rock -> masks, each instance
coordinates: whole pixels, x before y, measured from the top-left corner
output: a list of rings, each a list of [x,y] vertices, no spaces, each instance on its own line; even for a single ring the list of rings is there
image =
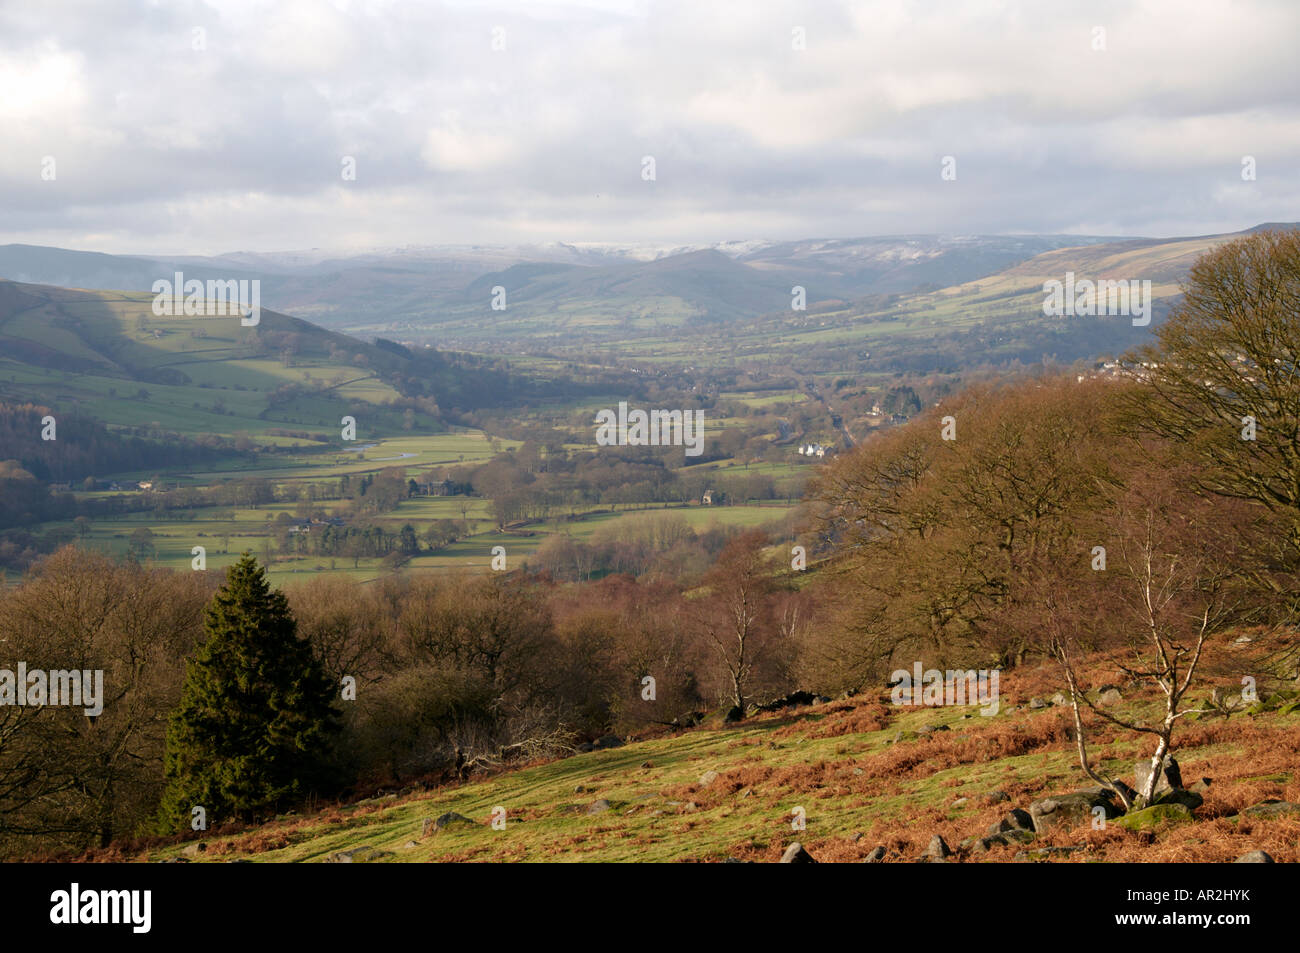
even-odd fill
[[[992,825],[989,830],[989,837],[1008,831],[1021,831],[1034,832],[1034,823],[1031,814],[1021,809],[1017,808],[1007,813],[1003,818]]]
[[[624,745],[624,740],[618,736],[613,734],[607,734],[597,739],[594,743],[594,748],[598,750],[605,750],[620,747]]]
[[[1181,804],[1193,812],[1203,804],[1203,797],[1197,792],[1180,788],[1166,791],[1159,795],[1153,800],[1152,804],[1167,804],[1174,803]]]
[[[1233,863],[1274,863],[1273,858],[1266,852],[1262,850],[1253,850],[1237,858]]]
[[[1116,796],[1110,787],[1105,785],[1095,785],[1079,789],[1079,793],[1099,795],[1115,800]],[[1130,803],[1134,802],[1137,796],[1136,792],[1123,781],[1115,780],[1114,785],[1125,793],[1129,799]]]
[[[610,810],[612,806],[611,802],[607,799],[601,798],[589,805],[586,811],[587,815],[592,815],[604,812]]]
[[[724,720],[725,723],[735,723],[743,720],[744,716],[742,709],[738,706],[732,706],[726,713]]]
[[[1157,796],[1166,791],[1183,788],[1180,771],[1177,761],[1170,755],[1166,755],[1161,775],[1157,780],[1153,795]],[[1135,770],[1136,789],[1140,793],[1145,792],[1146,786],[1151,775],[1152,763],[1151,759],[1145,759],[1136,763]]]
[[[1062,826],[1070,827],[1092,822],[1094,809],[1101,808],[1108,819],[1120,814],[1112,801],[1103,795],[1084,791],[1042,799],[1031,804],[1028,812],[1032,818],[1035,834]]]
[[[336,852],[326,857],[324,863],[366,863],[375,862],[394,855],[391,851],[385,851],[363,846],[351,850]]]
[[[1044,702],[1040,697],[1034,697],[1029,700],[1028,707],[1031,709],[1036,710],[1048,707],[1046,702]]]
[[[1052,847],[1051,846],[1019,851],[1013,858],[1013,862],[1045,862],[1054,855],[1069,854],[1082,848],[1075,846],[1066,846]]]
[[[712,784],[718,777],[718,771],[710,769],[700,776],[699,781],[700,786],[706,787]]]
[[[1070,704],[1070,699],[1060,692],[1056,692],[1050,700],[1051,704],[1058,707],[1065,706]]]
[[[1212,784],[1212,779],[1208,778],[1202,778],[1197,781],[1192,783],[1187,790],[1199,794],[1203,795],[1207,793]]]
[[[573,793],[578,794],[582,793],[586,793],[588,789],[585,785],[580,784],[575,786]]]
[[[423,833],[425,837],[431,832],[440,831],[456,823],[475,825],[474,821],[456,812],[448,812],[431,821],[425,818]]]
[[[1097,704],[1102,707],[1112,707],[1120,703],[1124,699],[1118,688],[1110,687],[1100,693],[1097,700]]]
[[[952,730],[945,724],[937,724],[931,725],[922,726],[917,732],[918,735],[925,735],[937,732],[942,732]]]
[[[407,849],[418,847],[418,843],[414,840],[410,840],[402,846]]]
[[[787,848],[780,859],[779,863],[818,863],[802,846],[799,842],[792,842]]]
[[[1130,831],[1150,830],[1163,825],[1190,821],[1194,819],[1191,810],[1181,803],[1163,803],[1132,812],[1115,819],[1113,823]]]
[[[988,794],[988,796],[993,803],[998,803],[1010,801],[1009,795],[1004,791],[1000,790],[996,790]]]
[[[923,856],[934,858],[945,858],[952,856],[952,852],[944,840],[940,835],[934,835],[931,840]]]
[[[885,854],[885,848],[882,846],[876,846],[867,856],[863,861],[865,863],[877,863],[883,861]]]
[[[653,763],[649,761],[645,761],[640,764],[640,768],[644,769],[648,769],[653,768]]]
[[[1034,835],[1031,831],[1015,829],[991,834],[985,837],[976,839],[972,847],[973,852],[978,853],[986,852],[996,846],[1008,846],[1019,843],[1023,844],[1033,840]]]
[[[1240,813],[1249,816],[1266,818],[1282,816],[1288,814],[1300,812],[1300,804],[1274,799],[1268,799],[1244,809]]]
[[[578,753],[588,753],[594,751],[595,747],[593,744],[584,742],[576,746],[574,750]]]
[[[968,803],[969,799],[968,797],[960,797],[955,799],[952,805],[954,807],[958,807],[963,806]]]
[[[206,851],[207,847],[206,842],[201,841],[185,846],[180,852],[182,856],[189,857],[193,857]]]

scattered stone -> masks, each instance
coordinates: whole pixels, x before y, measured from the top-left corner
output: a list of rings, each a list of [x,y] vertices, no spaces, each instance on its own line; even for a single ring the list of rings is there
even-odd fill
[[[1050,700],[1051,704],[1058,707],[1065,706],[1070,704],[1070,699],[1066,697],[1063,693],[1057,692],[1052,697]]]
[[[932,858],[945,858],[952,856],[952,852],[944,840],[940,835],[934,835],[931,840],[925,852],[924,856]]]
[[[959,807],[964,805],[968,803],[969,799],[968,797],[960,797],[953,801],[952,807]]]
[[[706,787],[712,784],[718,777],[718,771],[710,769],[700,776],[699,781],[700,786]]]
[[[997,846],[1009,846],[1013,844],[1022,844],[1033,840],[1034,835],[1031,831],[1015,829],[995,833],[975,840],[972,846],[973,853],[983,853]]]
[[[855,776],[860,776],[864,774],[863,769],[855,767],[851,773]]]
[[[649,761],[645,761],[640,764],[640,768],[644,769],[648,769],[653,768],[653,763]]]
[[[1266,852],[1262,850],[1254,850],[1244,854],[1235,860],[1234,863],[1274,863],[1273,858]]]
[[[1207,793],[1212,784],[1212,779],[1208,778],[1202,778],[1197,781],[1192,783],[1187,790],[1203,795]]]
[[[787,848],[780,859],[779,863],[818,863],[802,846],[799,842],[792,842]]]
[[[750,797],[753,793],[752,788],[745,788],[737,795],[742,799]]]
[[[950,731],[950,727],[945,724],[937,724],[933,725],[926,725],[917,730],[918,735],[925,735],[937,732],[946,731]]]
[[[620,747],[624,745],[624,740],[618,736],[613,734],[607,734],[597,739],[593,745],[596,750],[605,750]]]
[[[878,846],[869,852],[863,863],[877,863],[882,862],[885,855],[885,848],[882,846]]]
[[[1103,795],[1086,792],[1077,792],[1043,799],[1033,802],[1028,811],[1032,819],[1034,832],[1039,833],[1061,826],[1070,827],[1092,822],[1094,808],[1101,807],[1106,818],[1118,817],[1119,811],[1111,800]]]
[[[1004,791],[1000,789],[990,792],[988,796],[993,803],[998,803],[1010,801],[1010,796]]]
[[[1274,799],[1267,799],[1259,803],[1246,808],[1240,813],[1254,817],[1278,817],[1288,814],[1300,812],[1300,804]]]
[[[851,842],[856,843],[862,839],[864,835],[862,832],[854,832],[850,837]]]
[[[1102,691],[1099,695],[1097,700],[1097,704],[1102,707],[1112,707],[1122,702],[1123,697],[1118,688],[1112,686]]]
[[[418,845],[417,841],[413,840],[410,840],[403,845],[404,848],[408,849],[417,847]]]
[[[1034,824],[1032,816],[1027,812],[1018,808],[1014,808],[991,826],[988,835],[993,836],[1006,831],[1021,831],[1034,832]]]
[[[587,815],[592,815],[604,812],[610,810],[612,806],[611,802],[607,799],[601,798],[589,805],[586,811]]]
[[[1013,862],[1046,862],[1054,855],[1069,854],[1082,848],[1075,846],[1060,846],[1058,847],[1044,847],[1027,850],[1018,851],[1013,858]]]
[[[351,849],[351,850],[336,852],[326,857],[324,863],[369,863],[393,856],[393,852],[379,850],[365,846]]]
[[[1034,697],[1029,700],[1028,706],[1030,709],[1035,710],[1042,709],[1048,707],[1046,702],[1044,702],[1040,697]]]
[[[188,857],[193,857],[206,851],[207,847],[206,842],[201,841],[184,846],[181,851],[181,855]]]
[[[455,823],[461,823],[474,826],[474,821],[456,812],[448,812],[431,821],[425,818],[423,833],[425,837],[431,832],[440,831]]]

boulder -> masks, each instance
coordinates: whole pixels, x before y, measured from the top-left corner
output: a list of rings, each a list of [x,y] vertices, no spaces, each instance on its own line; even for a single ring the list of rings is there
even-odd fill
[[[1007,830],[976,839],[973,844],[972,851],[976,853],[983,853],[997,846],[1009,846],[1013,844],[1023,844],[1033,840],[1034,835],[1031,831],[1021,830]]]
[[[1203,804],[1203,797],[1199,793],[1189,790],[1180,788],[1166,791],[1159,795],[1153,800],[1153,804],[1165,804],[1174,803],[1181,804],[1193,812]]]
[[[1194,820],[1192,811],[1181,803],[1163,803],[1154,805],[1137,811],[1131,812],[1116,819],[1113,823],[1130,831],[1150,830],[1164,825],[1184,822]]]
[[[876,846],[867,856],[863,861],[865,863],[878,863],[883,861],[885,854],[885,848],[882,846]]]
[[[1055,706],[1065,706],[1070,704],[1070,699],[1062,693],[1056,692],[1050,700],[1051,704]]]
[[[1096,794],[1112,799],[1116,799],[1116,795],[1109,786],[1103,785],[1094,785],[1092,786],[1079,789],[1079,793]],[[1115,787],[1121,789],[1128,797],[1131,804],[1136,798],[1137,794],[1132,788],[1122,781],[1117,780],[1113,782]]]
[[[724,720],[725,723],[736,723],[744,719],[744,713],[739,706],[732,706],[726,713]]]
[[[1183,788],[1179,765],[1175,758],[1171,755],[1166,755],[1162,766],[1161,775],[1158,779],[1153,793],[1157,796],[1166,791]],[[1152,771],[1152,759],[1148,758],[1135,763],[1135,774],[1136,788],[1139,793],[1144,792]]]
[[[1237,858],[1233,863],[1274,863],[1273,858],[1266,852],[1262,850],[1253,850]]]
[[[818,863],[802,846],[799,842],[792,842],[787,848],[780,859],[779,863]]]
[[[1123,697],[1118,688],[1112,686],[1101,691],[1097,699],[1097,704],[1102,707],[1112,707],[1122,702]]]
[[[1300,804],[1274,799],[1266,799],[1266,800],[1246,808],[1240,812],[1251,817],[1270,818],[1300,812]]]
[[[336,852],[327,856],[324,862],[329,863],[367,863],[379,861],[385,858],[393,856],[392,852],[379,850],[365,846],[352,849],[351,850]]]
[[[1032,833],[1035,829],[1031,814],[1019,808],[1014,808],[989,828],[989,837],[1008,831],[1027,831]]]
[[[700,786],[706,787],[712,784],[718,777],[718,771],[710,769],[700,776],[699,781]]]
[[[448,812],[435,819],[431,822],[426,818],[424,825],[424,832],[427,836],[431,827],[433,832],[440,831],[454,824],[476,825],[473,820],[456,812]]]
[[[1031,803],[1028,813],[1032,817],[1034,833],[1041,833],[1059,827],[1069,827],[1092,823],[1094,809],[1101,808],[1108,819],[1120,815],[1112,800],[1104,795],[1085,792],[1077,792],[1043,799]]]
[[[1029,700],[1028,706],[1030,709],[1035,710],[1042,709],[1048,707],[1047,703],[1038,697],[1034,697]]]
[[[603,750],[620,747],[624,745],[624,740],[618,736],[613,734],[607,734],[597,739],[593,744],[595,749],[599,750]]]
[[[586,811],[587,815],[592,815],[602,813],[611,809],[612,805],[608,799],[601,798],[589,805]]]
[[[924,853],[924,856],[934,858],[945,858],[952,856],[952,852],[944,840],[940,835],[934,835],[931,840]]]

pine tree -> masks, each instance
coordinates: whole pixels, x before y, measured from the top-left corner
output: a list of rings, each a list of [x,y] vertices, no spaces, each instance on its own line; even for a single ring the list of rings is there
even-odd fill
[[[271,591],[263,569],[247,551],[227,572],[227,581],[208,603],[204,642],[189,664],[180,702],[170,719],[165,754],[166,789],[161,810],[164,828],[188,829],[193,806],[203,806],[208,820],[259,820],[296,801],[325,781],[331,739],[338,725],[333,703],[336,688],[325,674],[307,642],[297,637],[296,622],[281,591]]]

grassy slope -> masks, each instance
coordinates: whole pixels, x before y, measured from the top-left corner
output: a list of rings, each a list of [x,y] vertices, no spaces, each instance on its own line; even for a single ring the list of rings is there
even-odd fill
[[[120,426],[145,426],[155,423],[164,428],[193,433],[263,435],[272,428],[338,431],[341,415],[358,416],[358,436],[401,430],[401,414],[375,406],[400,396],[374,372],[396,360],[371,345],[329,332],[294,318],[265,311],[257,328],[242,328],[237,317],[156,317],[148,294],[67,289],[0,281],[0,400],[41,403],[65,412],[76,410]],[[248,349],[256,334],[294,334],[297,349],[290,366],[274,357],[254,354]],[[285,384],[306,384],[311,380],[330,382],[328,389],[307,399],[271,406],[270,395]],[[293,444],[301,441],[284,437],[266,441]]]
[[[127,856],[153,860],[185,853],[194,859],[317,862],[336,852],[365,846],[382,851],[381,862],[514,861],[715,861],[729,858],[775,861],[789,842],[799,839],[819,860],[861,860],[876,844],[887,847],[887,860],[911,860],[939,833],[955,850],[963,839],[981,835],[1011,807],[1087,785],[1065,733],[1066,710],[1007,710],[1050,687],[1054,673],[1045,670],[1004,677],[1001,714],[983,718],[975,708],[901,709],[864,697],[773,715],[738,726],[712,726],[517,769],[471,783],[415,794],[389,795],[302,817],[287,817],[236,835],[206,836],[202,854],[194,841]],[[1266,849],[1278,862],[1300,860],[1300,815],[1264,821],[1231,815],[1269,796],[1300,801],[1300,713],[1265,712],[1197,722],[1182,729],[1179,755],[1185,784],[1205,775],[1215,780],[1195,823],[1131,834],[1112,824],[1105,830],[1077,829],[1040,836],[1031,847],[1070,845],[1084,849],[1060,858],[1112,861],[1228,861],[1251,849]],[[1100,751],[1102,764],[1131,781],[1132,761],[1150,750],[1119,738]],[[475,820],[421,838],[422,822],[451,810]],[[976,856],[959,850],[961,860],[1011,860],[1018,848],[1006,847]],[[919,739],[906,734],[938,722],[952,730]],[[492,830],[489,821],[497,805],[508,811],[505,831]],[[808,829],[792,831],[791,810],[805,808]],[[596,799],[610,800],[611,810],[586,813]],[[987,796],[996,789],[1009,793],[1010,803],[997,803]],[[1124,704],[1131,712],[1150,701],[1133,695]],[[709,785],[700,782],[709,769],[720,773]]]

